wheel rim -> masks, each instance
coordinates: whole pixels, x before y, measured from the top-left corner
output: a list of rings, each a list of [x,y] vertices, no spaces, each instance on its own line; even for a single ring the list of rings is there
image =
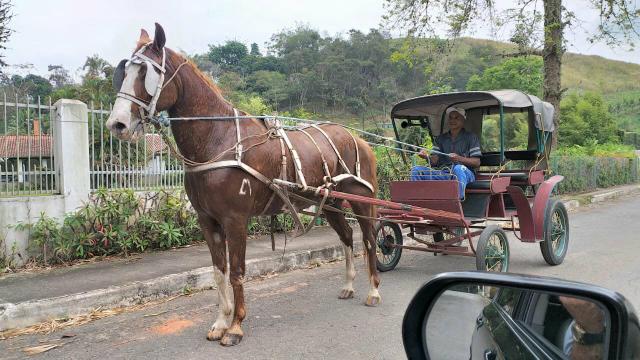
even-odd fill
[[[553,253],[557,256],[562,256],[566,245],[567,219],[564,212],[563,212],[557,207],[552,214],[551,233],[551,242]]]
[[[509,256],[509,250],[506,238],[499,231],[492,234],[487,243],[485,253],[485,267],[486,271],[502,272],[506,272],[508,268]]]
[[[383,264],[390,264],[398,249],[388,245],[397,243],[395,237],[394,232],[392,227],[387,225],[383,225],[378,232],[376,240],[377,244],[377,249],[376,253],[378,261]]]

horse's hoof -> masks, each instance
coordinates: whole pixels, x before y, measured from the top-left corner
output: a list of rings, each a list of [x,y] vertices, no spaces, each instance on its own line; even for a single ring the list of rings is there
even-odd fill
[[[354,290],[352,289],[342,289],[339,295],[339,299],[348,299],[353,298],[354,294]]]
[[[374,307],[378,305],[381,301],[381,300],[380,296],[370,296],[372,295],[368,296],[366,301],[365,304],[367,306]]]
[[[207,340],[212,341],[218,341],[224,336],[226,329],[212,329],[214,330],[209,330],[207,334]]]
[[[234,346],[240,343],[243,337],[243,335],[242,334],[238,334],[226,333],[222,338],[219,343],[224,346]]]

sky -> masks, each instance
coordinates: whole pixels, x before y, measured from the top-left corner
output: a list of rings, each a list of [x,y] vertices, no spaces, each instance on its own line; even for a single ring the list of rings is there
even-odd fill
[[[78,78],[87,55],[98,54],[114,65],[123,57],[128,57],[139,35],[140,28],[145,28],[153,35],[154,23],[159,22],[165,29],[168,47],[185,51],[190,54],[206,52],[209,44],[221,44],[228,40],[236,40],[249,44],[256,41],[263,50],[271,35],[284,29],[294,28],[298,24],[304,24],[318,30],[325,35],[345,34],[349,29],[356,29],[366,32],[371,28],[378,28],[384,13],[383,0],[285,0],[271,1],[249,0],[159,0],[153,1],[121,0],[12,0],[14,18],[9,26],[14,30],[5,52],[5,60],[11,67],[4,70],[10,73],[20,73],[31,72],[46,76],[48,64],[61,64]],[[602,56],[623,61],[640,63],[640,49],[633,52],[610,48],[605,45],[591,45],[586,40],[586,32],[596,26],[594,13],[581,4],[589,0],[564,1],[584,21],[578,30],[565,34],[570,43],[569,51]],[[475,29],[472,36],[490,38],[496,36],[484,29]],[[33,69],[19,70],[17,64],[34,64]],[[503,34],[498,34],[498,40],[504,40]],[[509,0],[497,0],[507,4]]]

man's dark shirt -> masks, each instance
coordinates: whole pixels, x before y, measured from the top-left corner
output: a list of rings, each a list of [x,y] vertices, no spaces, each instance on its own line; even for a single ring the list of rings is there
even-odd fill
[[[462,128],[455,140],[452,137],[450,131],[441,135],[436,139],[436,143],[433,147],[434,150],[444,153],[455,153],[464,157],[481,157],[480,144],[478,137],[474,133],[469,132]],[[450,157],[439,155],[437,166],[450,166],[451,162]]]

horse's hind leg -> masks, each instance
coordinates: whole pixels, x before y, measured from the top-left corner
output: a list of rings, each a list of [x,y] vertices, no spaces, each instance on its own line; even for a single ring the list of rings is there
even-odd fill
[[[214,277],[218,293],[219,303],[218,316],[208,332],[207,339],[213,341],[221,340],[229,326],[228,319],[232,313],[232,298],[227,268],[226,249],[226,240],[223,232],[219,224],[205,215],[199,215],[198,219],[212,257]]]
[[[326,219],[332,228],[335,230],[343,244],[346,264],[346,281],[344,286],[341,290],[339,296],[340,299],[347,299],[352,298],[354,294],[353,281],[355,277],[355,272],[353,248],[353,244],[352,229],[346,221],[345,216],[343,213],[334,212],[325,210],[324,212]]]
[[[381,300],[378,289],[380,281],[376,266],[376,253],[374,227],[374,220],[369,219],[375,217],[375,209],[373,205],[352,201],[350,203],[355,214],[363,217],[358,217],[358,221],[363,235],[364,249],[364,258],[368,268],[370,285],[370,289],[365,304],[368,306],[376,306]]]

